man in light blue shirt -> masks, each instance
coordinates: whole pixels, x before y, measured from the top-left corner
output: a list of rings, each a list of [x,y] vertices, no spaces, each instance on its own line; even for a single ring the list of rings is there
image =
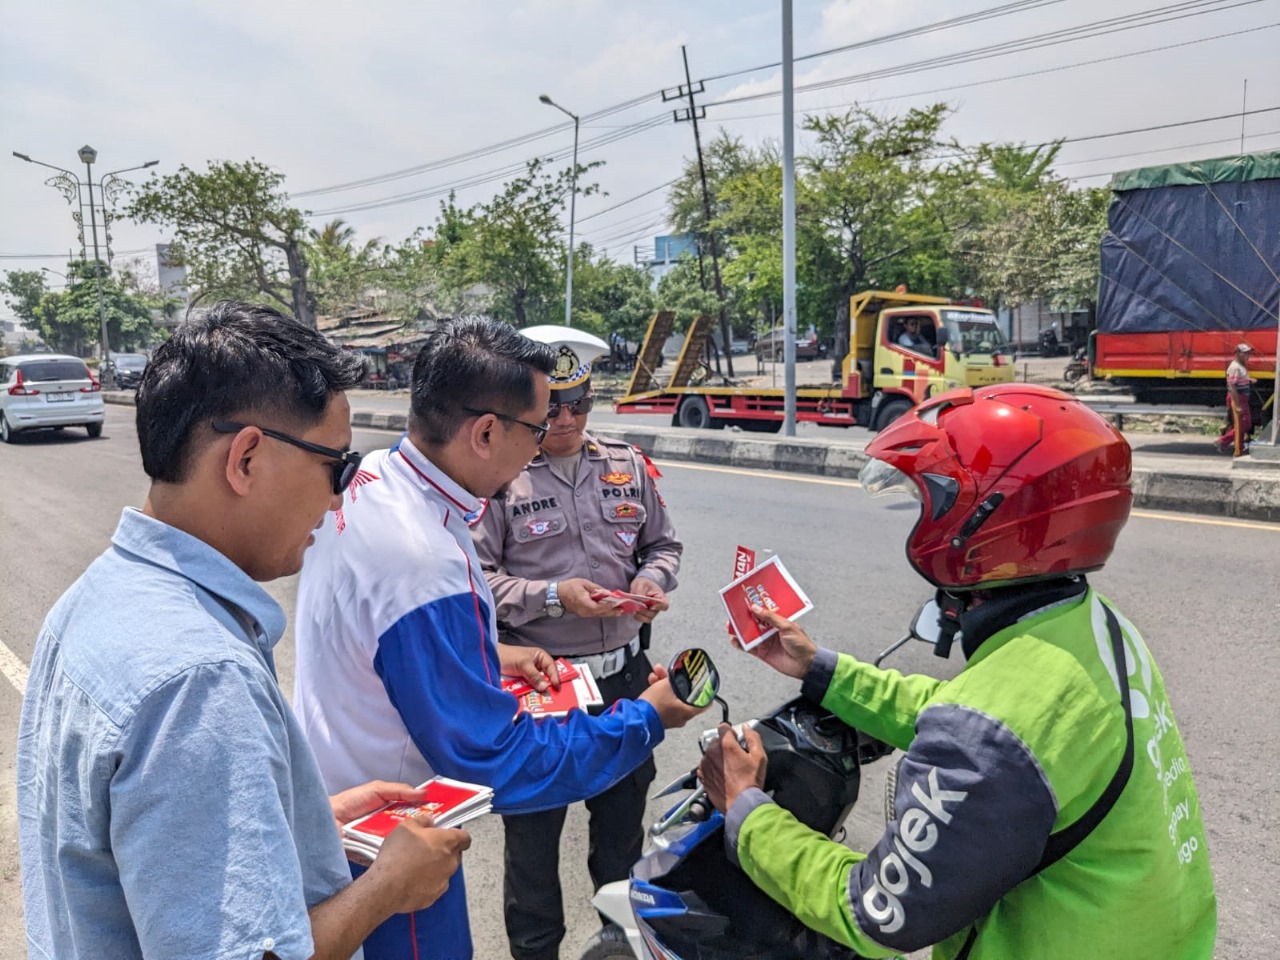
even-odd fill
[[[315,332],[268,309],[225,301],[182,327],[157,351],[138,390],[137,423],[144,468],[153,482],[143,510],[126,509],[109,548],[60,599],[45,621],[35,652],[21,719],[18,749],[18,806],[28,947],[32,958],[274,958],[351,958],[373,927],[394,914],[424,908],[443,893],[470,838],[412,820],[393,833],[369,871],[352,883],[336,825],[395,799],[419,796],[408,786],[373,782],[330,798],[303,735],[277,684],[272,649],[285,629],[285,614],[257,583],[296,573],[312,533],[355,475],[361,456],[347,451],[351,435],[345,394],[364,377],[363,360],[333,347]]]

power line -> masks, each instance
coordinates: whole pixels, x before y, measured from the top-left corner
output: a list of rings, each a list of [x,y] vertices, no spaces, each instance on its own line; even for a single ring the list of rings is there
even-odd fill
[[[1062,0],[1019,0],[1013,3],[977,11],[966,15],[902,30],[861,41],[814,52],[793,58],[793,62],[800,62],[923,35],[938,31],[1035,9],[1057,3]],[[704,78],[707,83],[751,73],[760,72],[781,66],[781,60],[770,63],[726,72]]]
[[[350,190],[406,178],[498,153],[572,129],[572,122],[558,124],[451,156],[380,175],[295,193],[294,197],[314,196]],[[661,91],[653,91],[583,115],[581,119],[584,123],[616,114],[659,97]]]
[[[489,183],[524,172],[527,168],[528,160],[518,162],[470,176],[463,179],[439,184],[420,190],[373,199],[307,214],[309,218],[317,218],[388,207],[446,195],[451,192]],[[580,145],[579,153],[585,152],[609,145],[665,123],[667,118],[664,114],[638,122],[620,130],[586,141]],[[546,154],[545,159],[553,163],[572,156],[572,147]]]
[[[578,218],[578,223],[582,223],[640,199],[673,185],[680,179],[677,177],[642,192],[587,216]]]
[[[1224,0],[1190,0],[1182,4],[1157,8],[1137,14],[1087,23],[1081,25],[909,63],[797,86],[796,93],[808,92],[932,70],[947,66],[961,65],[1131,30],[1256,4],[1263,0],[1239,0],[1223,6]],[[774,98],[781,95],[780,89],[719,100],[709,105],[713,107]]]
[[[821,112],[854,106],[949,93],[959,90],[1048,74],[1088,66],[1096,65],[1242,35],[1280,26],[1280,21],[1263,25],[1130,52],[981,80],[973,81],[925,90],[814,106],[803,112],[801,116],[812,116]],[[716,122],[721,123],[780,116],[781,110],[761,113],[716,118]]]
[[[569,130],[573,124],[563,123],[429,162],[374,176],[294,193],[295,198],[314,196],[350,190],[406,178],[509,150]],[[796,59],[805,60],[945,29],[1056,3],[1062,0],[1017,0],[1017,1],[948,20],[933,23],[866,41],[804,55]],[[652,91],[582,116],[583,123],[603,119],[660,97],[662,91]],[[765,66],[726,73],[707,78],[705,82],[769,68]]]

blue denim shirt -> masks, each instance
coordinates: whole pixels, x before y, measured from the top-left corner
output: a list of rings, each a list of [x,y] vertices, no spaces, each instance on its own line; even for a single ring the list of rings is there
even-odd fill
[[[31,958],[236,958],[255,960],[268,951],[288,960],[313,954],[308,910],[350,884],[350,876],[318,766],[277,683],[271,651],[286,626],[283,610],[245,573],[205,543],[130,508],[122,516],[111,546],[50,610],[36,647],[21,718],[18,749],[18,801],[23,890]]]

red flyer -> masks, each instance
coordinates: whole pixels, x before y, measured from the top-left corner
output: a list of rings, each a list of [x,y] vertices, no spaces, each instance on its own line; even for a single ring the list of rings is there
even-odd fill
[[[517,713],[528,713],[536,718],[566,716],[572,709],[582,709],[603,704],[603,700],[588,665],[584,663],[573,664],[577,674],[573,679],[564,681],[559,690],[550,687],[542,694],[525,684],[526,692],[517,694],[518,705]]]
[[[633,614],[657,605],[659,601],[655,598],[642,595],[629,593],[619,590],[595,592],[590,596],[593,601],[606,605],[620,607],[625,614]]]
[[[813,609],[812,603],[776,555],[721,589],[720,594],[732,626],[743,648],[748,650],[775,634],[776,630],[764,627],[750,614],[749,605],[754,604],[769,609],[786,618],[794,620]]]
[[[755,551],[749,548],[739,545],[736,549],[733,577],[735,579],[741,577],[756,566],[756,555]]]
[[[489,788],[441,777],[436,777],[422,785],[427,789],[426,800],[417,803],[401,802],[393,803],[343,826],[344,837],[376,848],[406,819],[425,813],[432,816],[437,826],[445,827],[457,826],[490,810],[493,792]]]
[[[502,676],[501,681],[501,688],[505,691],[519,697],[531,692],[535,689],[523,677],[511,676]],[[560,658],[555,661],[558,668],[560,681],[562,685],[578,677],[579,673],[576,667],[566,659]]]

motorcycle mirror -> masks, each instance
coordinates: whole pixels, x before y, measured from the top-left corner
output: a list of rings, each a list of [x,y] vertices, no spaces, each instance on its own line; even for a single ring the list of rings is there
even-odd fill
[[[690,706],[701,708],[708,706],[714,701],[721,703],[725,722],[728,722],[728,705],[718,695],[720,687],[720,675],[709,655],[701,648],[690,648],[677,653],[668,666],[668,677],[670,684],[678,699]]]
[[[936,645],[941,635],[941,628],[940,624],[942,613],[936,599],[929,599],[920,609],[910,627],[910,633],[917,640]]]

